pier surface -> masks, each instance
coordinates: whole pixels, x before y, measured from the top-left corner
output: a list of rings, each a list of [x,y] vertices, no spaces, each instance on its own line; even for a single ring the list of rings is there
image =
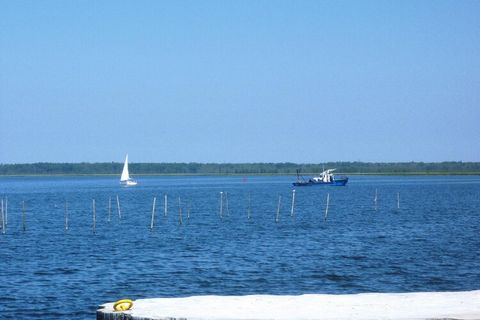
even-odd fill
[[[114,312],[112,303],[105,303],[97,312],[97,320],[144,320],[177,319],[202,320],[206,319],[243,320],[300,319],[304,320],[339,319],[467,319],[480,319],[480,290],[464,292],[433,292],[411,293],[372,293],[337,295],[323,294],[312,294],[293,296],[259,295],[237,296],[196,296],[180,298],[160,298],[135,300],[131,310]]]

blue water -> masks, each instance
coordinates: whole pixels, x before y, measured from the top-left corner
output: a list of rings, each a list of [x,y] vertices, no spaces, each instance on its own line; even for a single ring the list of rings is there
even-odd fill
[[[5,234],[0,234],[0,318],[77,319],[94,319],[97,305],[125,298],[131,299],[213,294],[227,295],[439,291],[480,290],[480,177],[362,177],[352,176],[347,187],[297,187],[294,215],[291,217],[292,177],[142,177],[138,186],[133,188],[121,188],[116,178],[104,177],[28,177],[0,178],[0,198],[8,197],[8,223]],[[150,231],[152,204],[154,196],[158,198],[154,228]],[[96,234],[93,234],[92,198],[96,203]],[[65,230],[65,200],[68,204],[69,230]],[[228,194],[223,200],[223,212],[220,218],[220,191]],[[164,194],[168,194],[168,214],[164,216]],[[108,197],[112,199],[111,222],[108,221]],[[117,213],[116,195],[119,195],[122,219]],[[22,221],[22,200],[26,208],[24,232]],[[327,192],[329,196],[328,216],[325,221]],[[277,207],[280,196],[281,204],[277,222]],[[180,223],[179,196],[182,219]]]

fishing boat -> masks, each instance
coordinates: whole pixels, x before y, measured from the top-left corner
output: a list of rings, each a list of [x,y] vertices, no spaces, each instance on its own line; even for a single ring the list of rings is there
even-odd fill
[[[137,181],[136,181],[131,178],[130,178],[128,166],[128,155],[127,153],[124,164],[123,169],[120,180],[120,184],[124,186],[133,186],[137,185]]]
[[[336,176],[332,173],[337,169],[329,169],[325,170],[317,176],[310,178],[308,181],[299,175],[298,169],[297,172],[297,181],[292,183],[295,186],[312,186],[317,185],[340,186],[345,186],[348,181],[348,177],[344,176]]]
[[[340,186],[344,186],[346,185],[348,181],[348,177],[344,176],[341,176],[337,177],[332,173],[337,169],[328,169],[321,172],[319,176],[314,177],[309,180],[312,184],[313,185],[321,185]]]

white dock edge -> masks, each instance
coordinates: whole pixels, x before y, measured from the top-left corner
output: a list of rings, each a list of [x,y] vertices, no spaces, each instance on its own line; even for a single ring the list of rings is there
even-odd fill
[[[276,319],[280,320],[293,319],[311,320],[336,319],[480,319],[480,290],[464,292],[435,292],[413,293],[372,293],[339,295],[321,294],[312,294],[293,296],[259,295],[237,296],[196,296],[181,298],[160,298],[135,300],[131,310],[119,312],[113,311],[113,303],[105,303],[97,312],[97,320],[154,320],[177,319],[200,320],[208,319],[237,320],[266,320]]]

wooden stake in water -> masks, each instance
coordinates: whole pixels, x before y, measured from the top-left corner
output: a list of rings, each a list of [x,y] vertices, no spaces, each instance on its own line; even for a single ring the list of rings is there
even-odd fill
[[[68,210],[68,204],[66,200],[65,202],[65,230],[67,231],[69,227],[69,223]]]
[[[155,210],[156,201],[156,197],[154,197],[153,200],[152,213],[151,218],[151,222],[150,229],[152,230],[154,226],[154,222]]]
[[[229,205],[228,198],[228,194],[229,193],[225,192],[225,199],[226,211],[226,215],[229,216]]]
[[[119,197],[117,194],[116,199],[117,203],[117,207],[119,219],[121,219],[121,213],[120,204]]]
[[[164,214],[165,218],[167,216],[168,208],[168,203],[167,194],[165,194],[164,197]]]
[[[276,217],[275,221],[278,223],[279,222],[279,218],[281,203],[281,196],[279,195],[277,210]]]
[[[5,197],[5,225],[8,225],[8,197]]]
[[[401,208],[400,207],[400,199],[399,192],[397,192],[397,209]]]
[[[182,213],[181,200],[179,196],[178,200],[179,212],[179,224],[181,225],[183,224]]]
[[[93,234],[96,234],[96,212],[95,199],[92,199],[92,203],[93,217],[93,224],[92,228],[93,230]]]
[[[109,197],[108,208],[108,216],[107,221],[110,222],[111,220],[111,197]]]
[[[328,220],[327,219],[329,207],[329,192],[327,195],[326,206],[324,218],[324,221]]]
[[[2,232],[4,235],[6,231],[5,228],[5,220],[4,211],[4,207],[3,198],[1,201],[1,212],[2,228]]]
[[[251,217],[251,195],[249,192],[248,197],[248,202],[247,215],[247,219],[250,219]]]
[[[220,218],[223,219],[223,192],[220,192]]]
[[[26,216],[25,201],[22,201],[22,227],[23,231],[26,231]]]
[[[295,198],[295,192],[296,192],[294,188],[292,191],[292,199],[291,210],[291,214],[292,218],[294,216],[294,212]]]

